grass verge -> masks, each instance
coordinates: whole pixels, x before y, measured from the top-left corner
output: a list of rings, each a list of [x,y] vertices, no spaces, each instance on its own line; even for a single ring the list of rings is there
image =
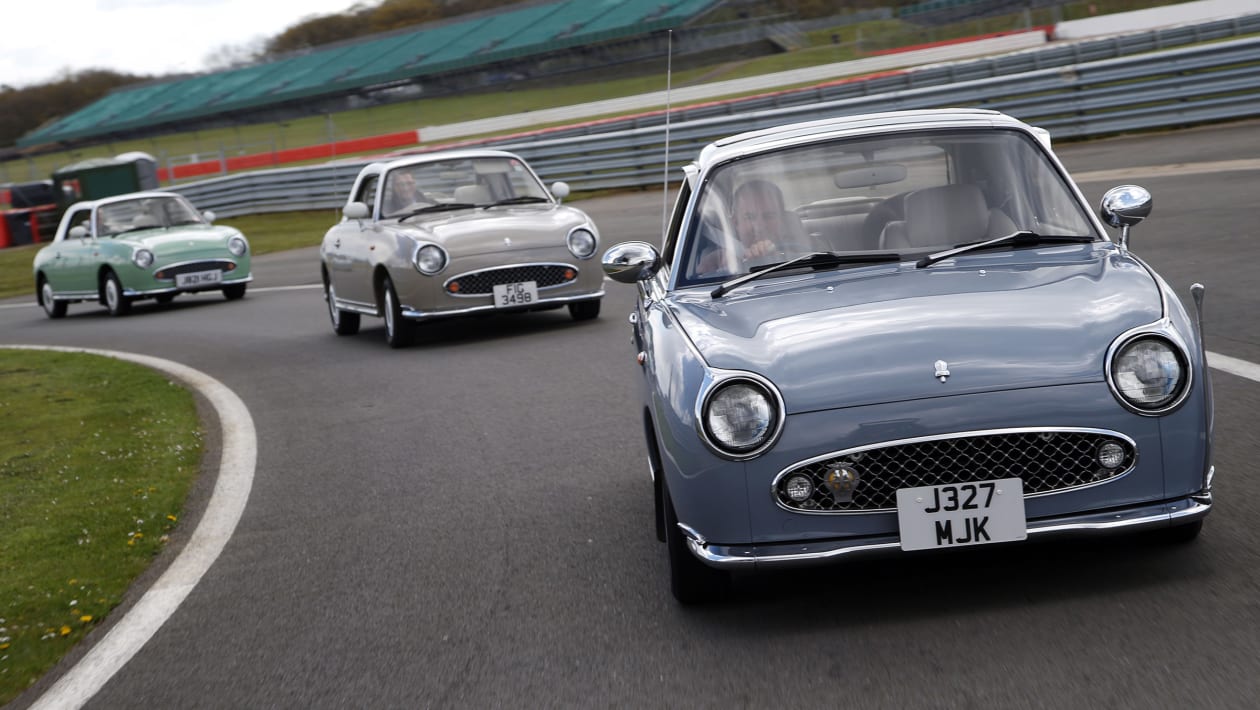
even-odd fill
[[[180,519],[184,500],[201,464],[202,434],[191,392],[146,367],[97,355],[0,349],[0,476],[0,705],[7,703],[32,684],[120,603],[130,584],[153,560]]]

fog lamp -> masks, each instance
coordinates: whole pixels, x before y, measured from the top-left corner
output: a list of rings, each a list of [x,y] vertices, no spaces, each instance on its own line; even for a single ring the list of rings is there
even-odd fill
[[[1124,463],[1125,457],[1125,451],[1123,447],[1117,443],[1113,442],[1105,442],[1099,446],[1096,456],[1100,465],[1109,470],[1118,468]]]
[[[800,475],[796,475],[789,478],[785,483],[784,490],[789,499],[794,502],[801,503],[808,499],[813,494],[814,486],[806,476]]]

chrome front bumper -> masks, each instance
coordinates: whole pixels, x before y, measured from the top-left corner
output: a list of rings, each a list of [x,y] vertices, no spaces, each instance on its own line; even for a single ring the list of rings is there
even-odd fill
[[[570,303],[598,299],[602,299],[606,293],[601,289],[597,291],[579,294],[541,298],[532,304],[525,306],[503,308],[490,304],[463,308],[426,311],[405,306],[400,309],[402,317],[413,320],[431,320],[441,318],[464,316],[480,313],[500,312],[504,313],[537,310],[551,306],[562,306]]]
[[[707,543],[698,532],[679,522],[692,554],[707,565],[724,569],[748,571],[773,568],[818,565],[851,558],[892,555],[901,552],[899,539],[896,535],[801,543],[726,546]],[[1209,487],[1201,493],[1172,501],[1103,512],[1027,521],[1028,539],[1111,534],[1168,527],[1203,519],[1210,511],[1213,503]]]

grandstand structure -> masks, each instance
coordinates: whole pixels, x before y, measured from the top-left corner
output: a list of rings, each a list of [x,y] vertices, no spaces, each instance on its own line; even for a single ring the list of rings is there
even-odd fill
[[[535,0],[499,9],[317,48],[252,66],[122,88],[68,116],[59,118],[21,137],[19,148],[80,143],[133,136],[195,125],[226,125],[337,110],[421,95],[438,95],[506,82],[645,58],[663,53],[662,30],[685,27],[723,4],[722,0]]]

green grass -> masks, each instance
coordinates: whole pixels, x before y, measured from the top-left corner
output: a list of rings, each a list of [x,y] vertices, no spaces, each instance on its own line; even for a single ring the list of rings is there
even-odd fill
[[[131,363],[95,355],[0,349],[0,512],[0,706],[30,686],[119,604],[131,583],[152,561],[178,523],[189,487],[199,471],[202,446],[200,425],[191,393],[154,371]]]
[[[35,292],[33,273],[33,260],[40,245],[27,245],[23,246],[0,249],[0,298],[5,298],[23,295],[30,295],[34,300]]]

